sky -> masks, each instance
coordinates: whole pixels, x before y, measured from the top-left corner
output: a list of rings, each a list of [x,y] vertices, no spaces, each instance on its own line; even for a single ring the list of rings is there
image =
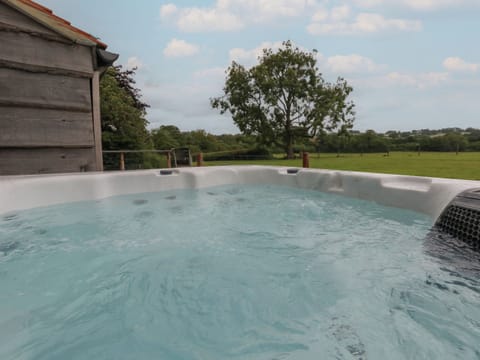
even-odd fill
[[[169,1],[151,0],[37,0],[74,25],[94,35],[109,45],[108,50],[121,54],[117,63],[129,68],[137,67],[136,86],[141,89],[144,101],[151,105],[147,115],[150,129],[164,125],[175,125],[184,131],[202,129],[215,134],[238,132],[230,116],[222,115],[210,107],[210,98],[222,95],[226,70],[233,60],[247,67],[255,66],[263,48],[277,48],[287,39],[305,51],[318,50],[317,64],[326,81],[335,81],[340,75],[353,86],[352,100],[356,103],[356,117],[354,129],[363,131],[369,129],[379,132],[390,130],[437,129],[447,127],[480,127],[480,0],[173,0]]]

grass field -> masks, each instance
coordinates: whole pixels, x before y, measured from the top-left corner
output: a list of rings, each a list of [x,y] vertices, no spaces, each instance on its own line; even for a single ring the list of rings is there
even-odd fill
[[[327,169],[383,173],[435,177],[463,179],[476,180],[480,180],[480,152],[459,153],[457,156],[455,153],[445,153],[435,152],[418,154],[409,152],[392,152],[388,157],[383,154],[365,154],[362,156],[359,154],[343,154],[339,157],[335,154],[310,154],[310,167]],[[302,159],[288,160],[276,159],[274,160],[250,160],[228,161],[209,161],[204,164],[208,166],[221,165],[268,165],[294,167],[302,167]]]

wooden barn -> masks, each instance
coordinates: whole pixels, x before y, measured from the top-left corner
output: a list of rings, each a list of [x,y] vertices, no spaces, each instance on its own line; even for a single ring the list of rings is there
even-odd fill
[[[73,26],[67,21],[53,14],[51,10],[29,0],[0,0],[0,175],[77,172],[84,171],[103,171],[101,140],[101,126],[99,96],[99,80],[102,73],[117,59],[118,55],[106,51],[106,45],[91,35]]]

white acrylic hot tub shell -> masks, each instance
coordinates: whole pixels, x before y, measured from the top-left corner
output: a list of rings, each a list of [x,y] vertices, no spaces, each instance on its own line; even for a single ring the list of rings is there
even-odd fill
[[[31,208],[84,200],[93,200],[118,195],[151,192],[183,188],[200,188],[219,185],[234,184],[275,184],[315,190],[374,201],[383,205],[408,209],[428,214],[435,220],[446,206],[456,195],[465,190],[480,187],[480,181],[473,181],[353,172],[311,169],[299,169],[298,174],[287,174],[287,168],[262,166],[227,166],[221,167],[186,168],[172,169],[172,175],[161,175],[159,170],[48,175],[32,176],[0,176],[0,214],[8,213]]]

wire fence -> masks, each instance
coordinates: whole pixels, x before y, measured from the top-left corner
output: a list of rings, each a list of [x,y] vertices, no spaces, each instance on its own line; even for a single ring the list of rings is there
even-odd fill
[[[189,148],[177,148],[179,149],[161,150],[103,150],[104,171],[125,170],[134,170],[158,168],[167,168],[183,166],[202,166],[204,161],[210,162],[233,161],[246,161],[269,160],[274,159],[273,155],[265,151],[246,149],[235,150],[216,152],[191,154]],[[298,158],[301,158],[301,154],[298,154]]]
[[[121,170],[135,170],[157,168],[168,168],[173,166],[171,162],[173,157],[172,150],[105,150],[103,153],[104,171]]]

